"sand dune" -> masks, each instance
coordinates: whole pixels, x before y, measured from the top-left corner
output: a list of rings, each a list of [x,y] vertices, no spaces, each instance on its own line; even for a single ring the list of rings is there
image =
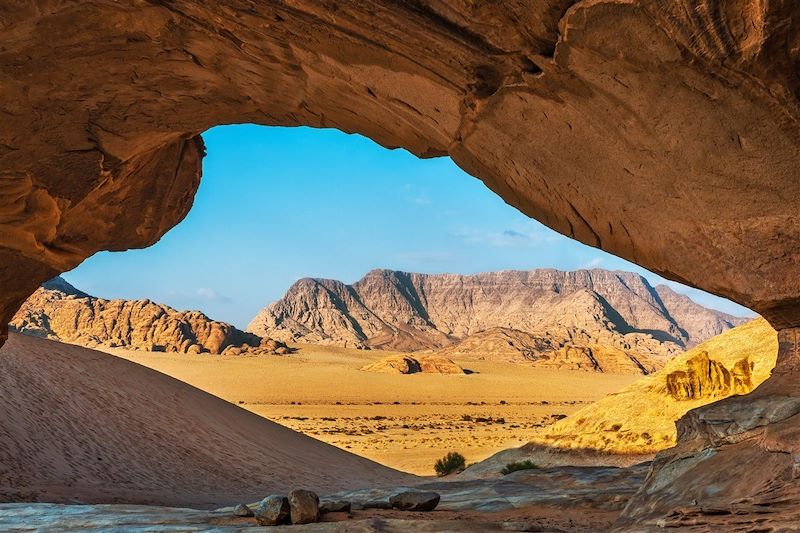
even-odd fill
[[[300,486],[326,493],[376,484],[409,482],[408,476],[297,433],[172,378],[123,359],[81,347],[13,334],[0,352],[0,498],[5,501],[25,500],[44,501],[121,502],[203,507],[251,501],[270,492]]]

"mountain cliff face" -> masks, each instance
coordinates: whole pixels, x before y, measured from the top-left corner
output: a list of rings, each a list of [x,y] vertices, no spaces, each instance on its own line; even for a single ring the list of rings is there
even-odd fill
[[[77,289],[62,278],[58,277],[42,285],[24,304],[11,321],[10,327],[25,334],[93,347],[122,347],[154,351],[193,353],[239,353],[242,349],[257,352],[282,352],[286,350],[285,345],[238,329],[227,323],[211,320],[199,311],[178,311],[165,305],[146,300],[108,300],[91,296]]]
[[[431,275],[375,269],[351,286],[335,280],[305,278],[295,283],[283,298],[263,309],[248,326],[248,331],[282,340],[413,351],[451,346],[474,334],[495,328],[502,328],[536,334],[552,340],[555,335],[559,347],[578,337],[585,344],[591,341],[651,355],[665,357],[743,322],[740,318],[704,308],[663,286],[655,289],[639,274],[596,269],[571,272],[544,269],[529,271],[507,271],[467,275],[440,274]]]
[[[657,285],[655,289],[665,308],[687,335],[689,340],[686,347],[691,348],[704,341],[722,333],[749,320],[739,318],[704,307],[691,300],[688,296],[677,293],[665,285]]]

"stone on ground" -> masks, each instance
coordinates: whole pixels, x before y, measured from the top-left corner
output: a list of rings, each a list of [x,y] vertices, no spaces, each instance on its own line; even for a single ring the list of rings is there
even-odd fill
[[[274,526],[288,523],[290,516],[290,508],[289,501],[285,496],[279,495],[270,495],[262,500],[256,508],[254,512],[255,517],[260,526]]]
[[[290,492],[288,496],[288,501],[290,509],[291,521],[292,524],[306,524],[318,522],[320,513],[319,504],[319,497],[313,492],[301,489],[297,489]]]
[[[390,497],[389,501],[392,507],[402,510],[411,511],[431,511],[435,509],[440,501],[440,494],[431,491],[429,492],[405,491]]]
[[[346,500],[337,500],[333,501],[324,501],[320,504],[319,509],[320,514],[332,513],[337,512],[344,512],[349,513],[351,510],[351,502]]]

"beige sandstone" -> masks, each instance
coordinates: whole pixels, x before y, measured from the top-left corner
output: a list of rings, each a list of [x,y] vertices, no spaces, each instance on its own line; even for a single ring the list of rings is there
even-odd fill
[[[631,346],[630,339],[636,335],[626,336],[614,335],[613,330],[592,335],[582,330],[555,327],[539,334],[533,334],[506,328],[495,328],[474,334],[453,345],[434,352],[437,355],[465,360],[472,360],[521,363],[543,368],[566,370],[580,370],[620,374],[634,374],[647,375],[663,367],[666,357],[674,355],[676,351],[664,350],[664,346],[649,337],[644,338],[645,342]],[[647,356],[647,348],[654,350]]]
[[[727,397],[749,393],[768,378],[775,364],[777,348],[774,331],[764,319],[757,319],[711,339],[669,361],[663,369],[574,413],[541,432],[533,442],[559,448],[586,449],[617,454],[645,454],[659,452],[675,445],[678,434],[674,424],[689,411]]]

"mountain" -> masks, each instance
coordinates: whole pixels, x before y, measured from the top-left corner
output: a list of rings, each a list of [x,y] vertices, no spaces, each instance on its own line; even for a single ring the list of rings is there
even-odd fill
[[[168,306],[147,300],[108,300],[92,296],[77,289],[60,276],[47,282],[25,301],[10,323],[10,328],[24,334],[92,347],[121,347],[153,351],[191,353],[236,354],[244,350],[255,352],[284,353],[288,350],[284,344],[240,330],[229,324],[212,320],[198,311],[178,311]]]
[[[698,304],[685,295],[677,293],[665,285],[657,285],[655,289],[660,298],[663,305],[680,326],[686,334],[689,340],[686,347],[691,348],[704,340],[709,339],[749,320],[748,318],[741,318],[704,307]]]
[[[262,310],[248,326],[248,331],[285,341],[333,344],[343,346],[413,351],[448,347],[472,335],[494,328],[504,328],[548,337],[552,329],[565,339],[579,337],[586,343],[603,343],[634,351],[644,348],[644,353],[664,359],[717,333],[741,323],[745,320],[703,307],[663,286],[653,288],[646,279],[635,273],[597,269],[566,272],[550,269],[527,271],[505,271],[469,275],[439,274],[433,275],[374,269],[352,285],[333,280],[306,278],[295,283],[282,298]]]
[[[688,411],[735,394],[746,394],[763,382],[770,374],[775,362],[778,349],[776,333],[764,319],[755,319],[706,341],[669,361],[663,369],[634,383],[626,388],[582,409],[547,428],[534,439],[535,444],[561,448],[594,449],[612,453],[629,454],[653,453],[675,445],[677,436],[675,422]]]

